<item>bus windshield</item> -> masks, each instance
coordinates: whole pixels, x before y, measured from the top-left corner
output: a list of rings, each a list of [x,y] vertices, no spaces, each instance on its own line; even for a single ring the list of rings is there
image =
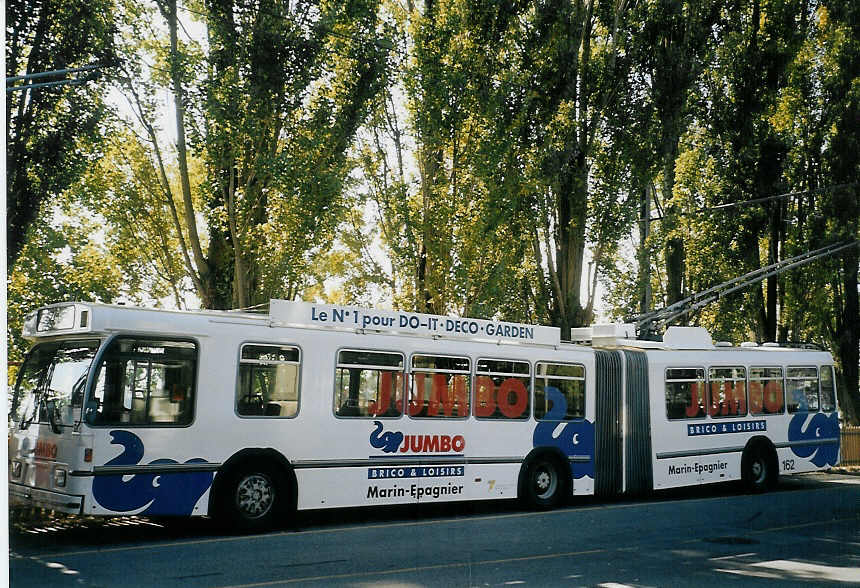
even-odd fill
[[[84,389],[89,369],[100,343],[97,340],[78,340],[43,343],[35,346],[28,355],[21,368],[14,393],[11,416],[13,422],[25,429],[33,422],[50,424],[55,432],[60,433],[63,426],[73,425],[80,418]]]

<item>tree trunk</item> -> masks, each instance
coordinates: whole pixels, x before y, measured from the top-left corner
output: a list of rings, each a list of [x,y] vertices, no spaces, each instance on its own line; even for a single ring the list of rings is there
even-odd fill
[[[647,182],[641,193],[640,208],[640,223],[639,227],[640,235],[640,245],[638,253],[640,295],[639,306],[639,313],[644,314],[650,312],[652,304],[651,277],[651,268],[649,251],[648,246],[648,240],[650,233],[650,201],[651,197],[650,188],[650,183]]]
[[[178,21],[176,0],[161,0],[157,3],[164,17],[168,21],[170,41],[170,64],[175,110],[175,118],[177,141],[177,155],[184,211],[185,228],[200,281],[205,284],[208,280],[209,264],[203,253],[196,225],[197,221],[195,210],[191,195],[184,122],[185,99],[178,43]],[[207,308],[212,308],[213,300],[209,299],[209,290],[204,287],[199,293],[202,305]]]

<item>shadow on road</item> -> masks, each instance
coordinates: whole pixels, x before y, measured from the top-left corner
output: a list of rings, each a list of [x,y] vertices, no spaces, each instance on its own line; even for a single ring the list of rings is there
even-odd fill
[[[235,534],[232,530],[209,518],[160,518],[136,516],[90,517],[55,514],[49,510],[10,511],[10,548],[17,553],[75,549],[110,549],[162,541],[197,540]],[[516,500],[502,500],[363,508],[332,509],[300,512],[280,532],[370,524],[385,524],[423,520],[493,516],[526,512]],[[625,497],[610,498],[576,497],[564,507],[568,509],[609,507],[622,504],[739,496],[747,491],[737,482],[661,491],[637,498]],[[825,485],[835,476],[824,474],[813,474],[782,478],[775,493],[814,489]]]

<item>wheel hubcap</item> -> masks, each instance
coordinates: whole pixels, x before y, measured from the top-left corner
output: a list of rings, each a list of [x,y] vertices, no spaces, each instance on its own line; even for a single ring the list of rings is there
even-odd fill
[[[541,467],[535,472],[534,481],[534,485],[538,498],[545,498],[554,494],[558,483],[557,478],[552,470],[546,467]]]
[[[762,460],[757,460],[752,463],[751,469],[755,483],[759,483],[764,480],[766,473],[766,467]]]
[[[236,497],[236,503],[239,510],[243,516],[253,519],[259,518],[268,513],[274,502],[274,489],[271,480],[266,476],[262,474],[252,474],[242,479],[237,488]]]

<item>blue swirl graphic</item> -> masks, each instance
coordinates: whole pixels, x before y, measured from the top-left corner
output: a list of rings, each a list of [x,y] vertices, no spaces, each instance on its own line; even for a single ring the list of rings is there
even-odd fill
[[[214,472],[185,472],[169,474],[135,474],[127,481],[123,481],[123,475],[96,476],[93,481],[93,494],[96,501],[104,508],[119,512],[134,511],[149,505],[141,514],[154,515],[190,515],[196,503],[210,486],[214,477]],[[110,466],[124,466],[138,465],[144,454],[144,447],[140,437],[128,431],[117,430],[111,431],[112,443],[122,445],[125,449],[120,455],[104,464]],[[159,459],[150,463],[150,465],[179,463],[170,459]],[[204,459],[194,458],[184,463],[208,463]]]
[[[371,446],[389,453],[397,451],[403,440],[403,436],[402,432],[390,432],[382,433],[383,425],[380,421],[374,421],[376,428],[371,432],[369,441]]]
[[[837,464],[840,440],[838,416],[836,411],[829,416],[823,413],[814,413],[809,423],[804,427],[807,419],[810,415],[803,413],[796,414],[790,422],[788,430],[788,438],[790,442],[805,441],[812,441],[822,439],[827,439],[831,441],[818,444],[813,444],[796,446],[792,445],[792,452],[799,457],[804,458],[812,457],[810,461],[818,467],[823,467],[827,465],[835,466]]]
[[[572,474],[575,479],[586,477],[594,478],[594,424],[588,420],[561,422],[567,411],[567,403],[565,397],[558,388],[548,385],[545,389],[547,397],[552,402],[552,408],[544,415],[545,420],[538,423],[533,434],[533,447],[557,447],[568,457],[588,458],[587,461],[576,461],[570,462]],[[559,425],[563,426],[558,435],[554,434]]]

